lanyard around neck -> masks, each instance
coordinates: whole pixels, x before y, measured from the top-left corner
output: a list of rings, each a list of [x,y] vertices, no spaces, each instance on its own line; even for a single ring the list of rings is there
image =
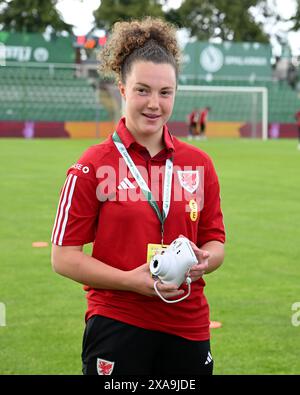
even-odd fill
[[[161,213],[157,203],[154,198],[150,189],[139,171],[130,156],[127,150],[116,131],[112,135],[113,142],[123,158],[131,173],[146,198],[148,202],[155,212],[161,223],[162,243],[163,244],[164,227],[164,223],[168,215],[170,207],[171,193],[172,186],[173,164],[172,159],[167,159],[165,166],[165,174],[163,192],[163,208]]]

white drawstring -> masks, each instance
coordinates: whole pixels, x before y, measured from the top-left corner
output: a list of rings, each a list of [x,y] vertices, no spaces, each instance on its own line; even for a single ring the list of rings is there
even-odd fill
[[[173,300],[169,300],[164,298],[159,291],[157,287],[157,282],[158,284],[159,280],[156,280],[154,284],[154,288],[157,294],[164,302],[169,303],[176,303],[181,301],[185,299],[190,295],[191,291],[191,283],[192,281],[190,277],[189,276],[186,278],[186,282],[188,286],[188,291],[186,295],[179,299]]]

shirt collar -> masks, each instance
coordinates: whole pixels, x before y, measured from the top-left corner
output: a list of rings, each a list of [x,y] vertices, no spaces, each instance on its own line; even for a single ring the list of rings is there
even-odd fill
[[[127,128],[125,122],[125,117],[122,117],[119,122],[116,129],[119,136],[122,141],[122,142],[126,148],[127,149],[133,145],[136,145],[142,147],[141,145],[137,143],[133,136]],[[175,151],[173,140],[173,139],[166,125],[164,125],[163,128],[163,135],[165,146],[166,151],[170,153]]]

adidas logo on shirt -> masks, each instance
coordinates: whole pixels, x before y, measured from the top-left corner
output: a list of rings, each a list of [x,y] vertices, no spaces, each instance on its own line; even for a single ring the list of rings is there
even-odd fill
[[[121,182],[118,187],[119,190],[134,189],[136,188],[132,182],[126,177],[121,181]]]

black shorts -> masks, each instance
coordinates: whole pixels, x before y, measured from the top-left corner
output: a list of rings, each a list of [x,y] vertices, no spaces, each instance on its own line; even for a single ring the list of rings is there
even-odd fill
[[[210,341],[192,341],[176,336],[160,332],[148,330],[140,328],[108,318],[96,315],[90,318],[86,325],[83,338],[82,360],[83,366],[83,374],[88,375],[108,375],[108,374],[119,375],[211,375],[213,371],[213,362],[210,350]]]
[[[190,122],[189,129],[189,134],[194,135],[196,133],[197,129],[197,124],[196,122],[192,122],[191,124]]]

